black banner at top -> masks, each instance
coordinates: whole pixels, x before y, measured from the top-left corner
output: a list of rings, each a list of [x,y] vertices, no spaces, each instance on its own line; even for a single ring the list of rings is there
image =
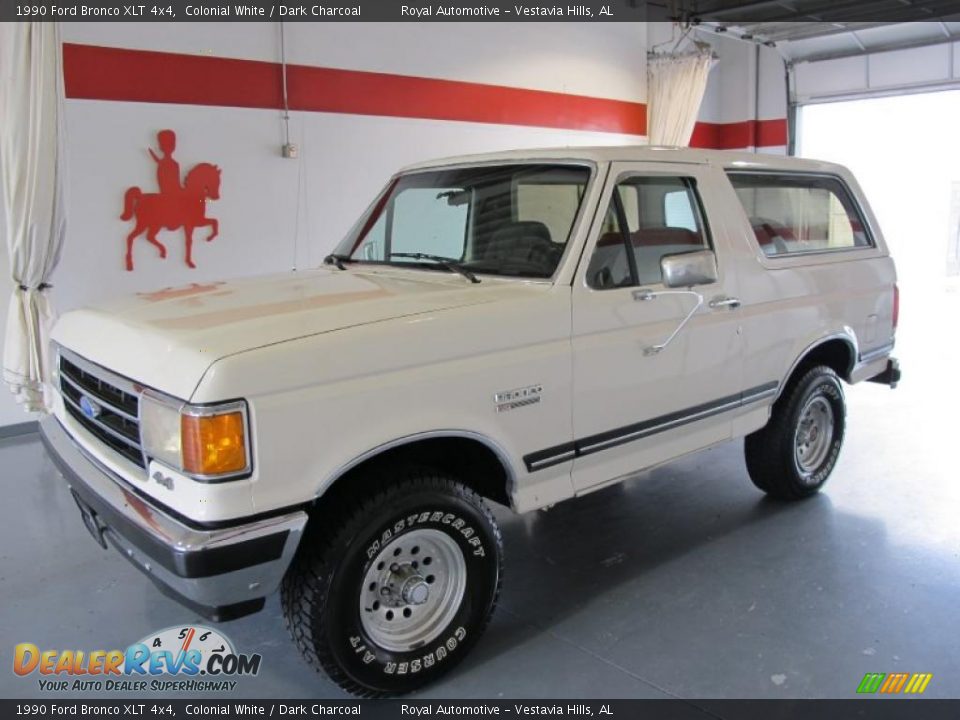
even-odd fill
[[[953,17],[960,20],[960,3],[953,0],[913,0],[909,3],[880,3],[870,0],[852,3],[837,3],[832,0],[793,0],[789,3],[758,0],[448,0],[282,0],[132,0],[3,0],[0,4],[0,21],[81,21],[172,22],[191,21],[398,22],[512,22],[539,21],[572,22],[620,22],[675,21],[690,23],[711,22],[729,25],[792,22],[892,22],[933,21]]]
[[[226,0],[76,0],[16,0],[0,4],[0,20],[125,21],[217,21],[372,22],[556,21],[631,22],[667,18],[654,7],[649,7],[645,0],[553,1],[547,0],[450,0],[441,3],[430,0],[240,0],[233,2]]]

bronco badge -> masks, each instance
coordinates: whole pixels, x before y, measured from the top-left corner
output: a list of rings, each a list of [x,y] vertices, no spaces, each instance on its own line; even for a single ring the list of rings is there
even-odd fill
[[[497,412],[503,412],[530,405],[536,404],[540,402],[542,393],[542,385],[534,385],[497,393],[494,397]]]

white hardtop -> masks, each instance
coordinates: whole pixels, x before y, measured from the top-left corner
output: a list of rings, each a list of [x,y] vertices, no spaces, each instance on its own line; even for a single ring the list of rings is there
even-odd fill
[[[836,164],[787,156],[732,151],[643,145],[569,147],[524,149],[449,157],[421,162],[404,167],[400,173],[438,167],[502,162],[511,163],[527,161],[541,162],[562,161],[579,161],[592,163],[631,162],[706,164],[731,169],[826,173],[846,175],[846,169]]]

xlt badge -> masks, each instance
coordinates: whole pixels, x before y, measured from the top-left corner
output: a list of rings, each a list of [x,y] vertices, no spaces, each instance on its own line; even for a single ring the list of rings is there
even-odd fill
[[[503,412],[530,405],[536,404],[540,402],[543,389],[541,385],[533,385],[525,387],[497,393],[494,397],[497,412]]]

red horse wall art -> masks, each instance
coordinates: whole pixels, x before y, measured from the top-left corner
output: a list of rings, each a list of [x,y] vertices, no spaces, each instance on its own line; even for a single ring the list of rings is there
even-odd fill
[[[134,240],[145,232],[147,240],[156,247],[161,258],[167,258],[166,246],[157,239],[158,232],[163,229],[172,231],[182,227],[185,238],[185,262],[191,269],[196,267],[192,255],[194,229],[207,226],[212,229],[205,241],[211,241],[217,236],[219,227],[216,219],[206,217],[206,201],[220,199],[221,168],[209,163],[198,163],[187,173],[185,182],[181,185],[180,166],[173,157],[176,145],[176,136],[173,130],[161,130],[157,136],[160,153],[159,157],[152,149],[147,150],[157,166],[158,193],[143,193],[139,187],[129,187],[125,193],[122,220],[136,219],[135,227],[126,237],[126,269],[131,272],[134,268],[132,252]]]

